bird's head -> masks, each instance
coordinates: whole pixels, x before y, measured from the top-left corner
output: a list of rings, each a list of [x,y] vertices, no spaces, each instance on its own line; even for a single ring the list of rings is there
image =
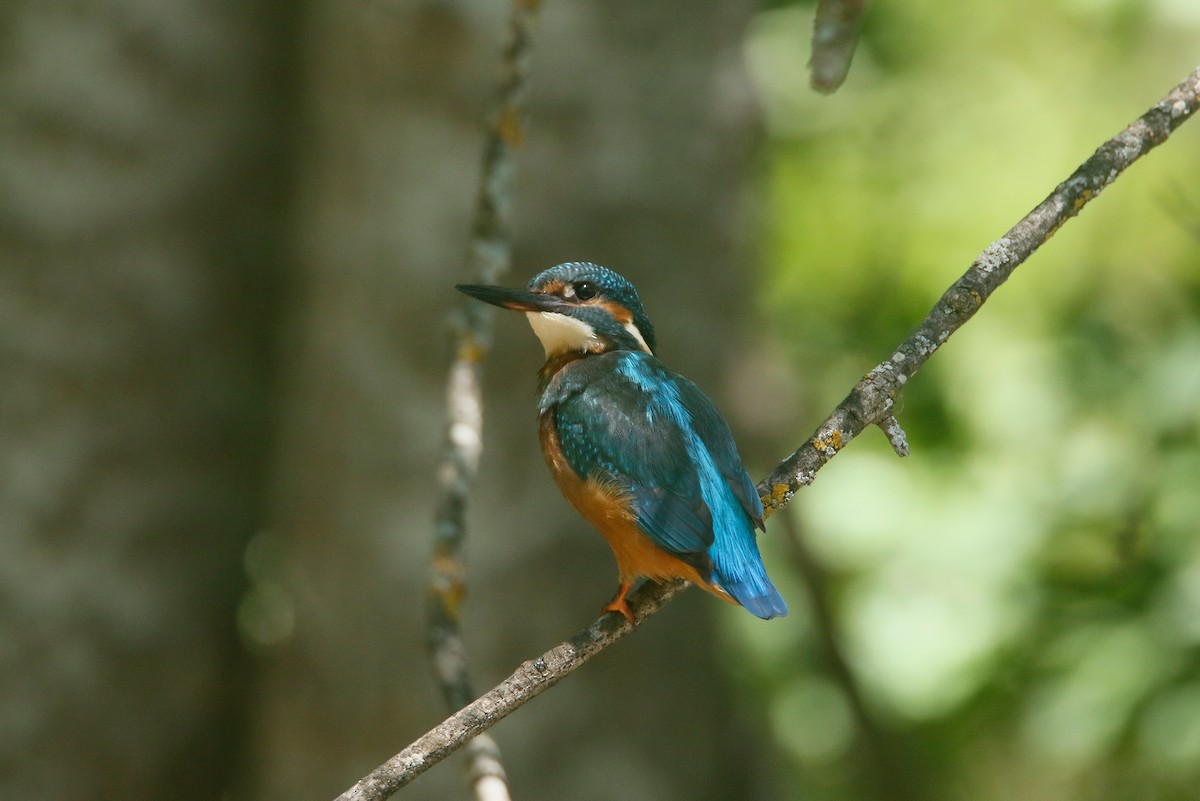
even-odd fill
[[[571,352],[600,353],[615,350],[639,350],[654,354],[655,344],[654,332],[633,284],[619,274],[602,266],[584,262],[569,262],[547,269],[534,277],[524,289],[479,285],[458,285],[457,289],[472,297],[500,307],[525,313],[548,358]]]

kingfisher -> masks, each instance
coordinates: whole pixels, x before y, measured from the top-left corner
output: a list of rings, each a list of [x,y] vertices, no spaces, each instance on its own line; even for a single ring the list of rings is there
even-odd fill
[[[729,426],[708,397],[693,382],[669,370],[657,357],[655,333],[632,282],[608,268],[586,262],[567,262],[537,274],[524,289],[482,285],[457,285],[464,294],[496,306],[524,313],[544,349],[546,360],[539,373],[537,406],[541,447],[547,464],[563,495],[602,535],[617,558],[619,589],[602,611],[616,613],[634,623],[626,597],[638,577],[658,581],[681,578],[764,619],[786,615],[788,607],[768,577],[756,542],[756,529],[763,530],[763,505],[738,453]]]

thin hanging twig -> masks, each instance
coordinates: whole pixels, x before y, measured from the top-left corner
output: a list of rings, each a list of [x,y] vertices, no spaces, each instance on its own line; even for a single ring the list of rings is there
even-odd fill
[[[466,536],[465,510],[482,451],[482,397],[480,387],[480,363],[490,336],[492,315],[478,304],[468,304],[460,316],[455,357],[449,369],[446,396],[447,417],[444,453],[437,475],[441,495],[435,518],[433,555],[427,612],[429,652],[434,671],[449,709],[459,709],[475,697],[468,675],[466,654],[459,623],[467,583],[463,553]],[[515,152],[521,141],[521,129],[527,103],[534,29],[539,4],[530,0],[515,0],[512,12],[508,44],[503,55],[504,75],[499,90],[497,108],[489,129],[472,234],[467,257],[467,271],[473,280],[491,284],[510,269],[511,249],[509,227]],[[508,801],[509,791],[497,744],[486,734],[471,741],[467,750],[469,780],[478,801]]]

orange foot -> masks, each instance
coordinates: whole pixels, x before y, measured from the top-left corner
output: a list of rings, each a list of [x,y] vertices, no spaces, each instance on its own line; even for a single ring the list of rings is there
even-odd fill
[[[603,607],[602,613],[617,613],[623,616],[630,625],[634,625],[634,619],[625,597],[632,587],[632,581],[622,581],[619,586],[618,591],[610,603]]]

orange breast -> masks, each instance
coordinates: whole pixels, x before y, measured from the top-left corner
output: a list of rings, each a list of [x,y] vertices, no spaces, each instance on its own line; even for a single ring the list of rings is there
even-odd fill
[[[542,419],[540,429],[543,451],[548,466],[564,496],[603,536],[615,555],[621,582],[630,581],[638,577],[646,577],[657,580],[683,578],[730,602],[735,603],[724,591],[704,581],[692,566],[661,549],[642,532],[619,490],[590,478],[582,480],[569,465],[562,453],[552,421],[547,416]]]

